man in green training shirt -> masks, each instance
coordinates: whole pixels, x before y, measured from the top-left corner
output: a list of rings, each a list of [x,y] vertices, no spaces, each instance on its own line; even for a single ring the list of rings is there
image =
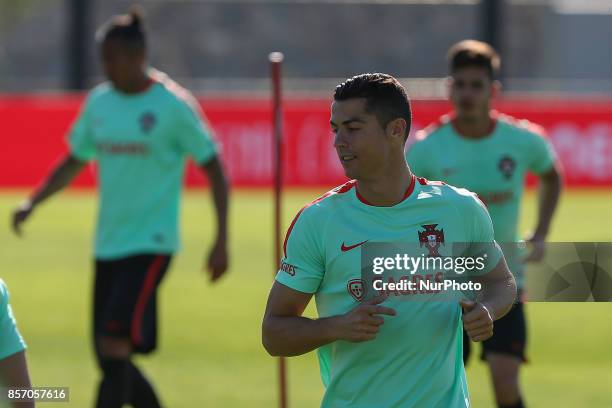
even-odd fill
[[[190,157],[209,179],[216,209],[217,236],[205,263],[212,281],[219,279],[227,269],[227,186],[217,146],[193,96],[165,75],[146,66],[146,37],[140,12],[136,9],[128,15],[116,16],[99,31],[98,36],[104,69],[109,81],[100,85],[90,92],[68,138],[69,152],[33,196],[19,207],[13,217],[14,230],[19,233],[21,225],[40,203],[67,185],[89,161],[96,161],[100,200],[95,241],[94,341],[97,360],[103,375],[99,386],[96,407],[101,408],[118,408],[128,404],[136,408],[153,408],[161,406],[153,386],[131,360],[133,353],[151,353],[157,346],[157,291],[168,269],[172,256],[179,246],[178,219],[181,187],[186,158]]]
[[[0,406],[5,406],[4,403],[10,400],[7,388],[12,388],[20,390],[28,389],[31,387],[25,353],[26,345],[17,327],[16,322],[9,300],[9,293],[4,281],[0,278],[0,389],[3,393],[0,397]],[[27,402],[16,402],[11,406],[27,408],[34,407],[34,402],[31,401]]]
[[[335,89],[330,124],[335,135],[334,144],[346,174],[352,180],[306,205],[297,215],[288,229],[284,245],[284,257],[269,296],[262,327],[263,345],[272,356],[295,356],[317,349],[325,392],[322,407],[380,408],[395,407],[470,407],[470,401],[461,354],[461,321],[473,340],[482,341],[492,334],[493,320],[502,316],[510,309],[516,294],[515,284],[499,248],[494,242],[491,221],[484,206],[471,192],[418,178],[409,171],[404,158],[404,147],[411,123],[410,103],[404,89],[395,78],[384,74],[364,74],[349,79]],[[362,252],[369,241],[373,243],[423,243],[438,256],[455,242],[480,242],[493,244],[488,268],[477,280],[484,286],[475,301],[409,301],[412,291],[381,290],[362,279]],[[301,315],[314,294],[319,317],[314,320]]]
[[[500,64],[498,55],[488,44],[467,39],[451,47],[448,56],[451,74],[449,88],[454,110],[453,115],[445,115],[436,123],[417,133],[415,143],[407,150],[407,162],[416,175],[445,182],[474,191],[486,205],[493,222],[496,240],[502,246],[510,269],[515,276],[519,292],[523,285],[523,256],[517,244],[520,240],[518,229],[519,208],[523,193],[525,175],[529,171],[539,176],[541,188],[538,225],[528,240],[534,247],[525,260],[539,260],[543,254],[543,246],[561,189],[560,169],[550,143],[544,138],[540,127],[524,120],[517,120],[491,110],[491,100],[499,92],[500,86],[494,78]],[[520,364],[525,361],[526,327],[522,303],[520,300],[505,317],[495,323],[493,337],[484,342],[482,356],[490,366],[498,406],[502,408],[520,408],[524,406],[519,386],[518,375]],[[464,361],[468,360],[470,349],[467,337],[464,344]]]

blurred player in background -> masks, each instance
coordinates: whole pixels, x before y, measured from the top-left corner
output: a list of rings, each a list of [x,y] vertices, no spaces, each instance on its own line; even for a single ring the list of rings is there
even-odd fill
[[[146,38],[140,11],[135,9],[129,14],[115,17],[100,29],[98,37],[104,70],[109,81],[98,86],[90,92],[68,138],[70,151],[33,195],[14,212],[13,227],[19,233],[21,225],[40,203],[69,184],[90,160],[97,161],[100,201],[95,246],[94,336],[96,353],[103,376],[99,388],[97,403],[98,408],[117,407],[129,404],[135,407],[159,407],[160,403],[151,384],[131,361],[132,353],[150,353],[156,348],[156,292],[169,266],[172,255],[178,248],[178,218],[180,194],[186,156],[190,156],[209,179],[216,209],[217,237],[208,257],[207,265],[213,282],[222,276],[228,267],[226,221],[228,190],[217,147],[192,95],[162,73],[148,68]]]
[[[0,396],[0,407],[6,401],[7,395],[4,387],[18,389],[29,389],[31,386],[25,354],[26,345],[16,325],[16,321],[13,314],[9,301],[9,293],[4,281],[0,278],[0,388],[3,392]],[[29,408],[34,407],[34,402],[15,402],[13,406],[18,407]]]
[[[523,261],[538,261],[543,257],[544,244],[562,187],[560,169],[552,147],[542,135],[542,128],[525,120],[517,120],[492,110],[491,103],[502,87],[495,78],[500,66],[500,59],[494,49],[484,42],[466,40],[452,46],[447,54],[450,66],[449,91],[454,112],[441,118],[438,122],[417,133],[415,142],[407,151],[407,161],[412,171],[419,176],[442,181],[476,192],[487,206],[493,222],[496,241],[501,244],[520,291],[523,285]],[[482,358],[489,363],[498,407],[519,408],[524,406],[518,379],[520,363],[525,361],[526,325],[521,299],[505,317],[495,323],[493,337],[483,342]],[[532,246],[531,252],[523,259],[516,243],[520,241],[518,227],[520,202],[523,196],[525,175],[529,171],[535,173],[540,179],[538,222],[534,232],[526,239]],[[464,336],[464,359],[466,363],[470,353],[470,340]]]
[[[452,301],[436,301],[433,297],[422,301],[408,301],[412,293],[387,292],[373,298],[374,288],[361,278],[361,245],[367,241],[419,243],[423,229],[439,227],[446,246],[452,242],[493,242],[493,228],[486,210],[471,192],[415,177],[406,166],[404,148],[411,122],[410,104],[404,89],[395,78],[384,74],[364,74],[349,79],[336,88],[331,113],[331,125],[338,157],[350,181],[305,206],[297,215],[288,230],[280,269],[270,293],[263,323],[263,344],[271,355],[295,356],[317,349],[326,392],[321,407],[469,407],[469,397],[461,354],[462,330],[460,305]],[[492,334],[493,320],[502,316],[510,309],[516,294],[515,284],[499,248],[495,243],[483,275],[479,277],[483,287],[476,301],[460,300],[465,310],[463,325],[475,341],[484,340]],[[320,318],[312,319],[301,316],[314,293]]]

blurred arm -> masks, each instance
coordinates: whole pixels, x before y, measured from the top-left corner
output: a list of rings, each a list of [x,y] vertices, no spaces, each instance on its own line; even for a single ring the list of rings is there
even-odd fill
[[[216,238],[208,258],[207,267],[213,282],[220,278],[226,271],[228,267],[227,240],[227,226],[228,196],[228,185],[223,168],[218,156],[216,156],[201,166],[202,171],[206,174],[211,187],[216,214],[217,224]]]
[[[225,243],[227,240],[227,221],[228,199],[228,185],[223,168],[220,161],[217,156],[216,156],[201,166],[202,171],[208,178],[212,191],[216,215],[217,221],[217,225],[216,240]]]
[[[24,350],[10,356],[4,359],[0,360],[0,384],[5,387],[24,389],[30,388],[31,384],[28,371],[26,359]],[[12,406],[16,408],[31,408],[35,407],[34,402],[15,402]]]
[[[562,188],[562,179],[561,172],[556,162],[555,165],[547,172],[540,175],[538,214],[538,222],[535,230],[533,234],[532,240],[539,240],[543,241],[547,236],[552,218],[558,203],[559,198]]]
[[[540,180],[538,206],[538,220],[536,228],[532,235],[526,239],[532,244],[532,248],[530,252],[524,259],[525,262],[539,262],[544,256],[545,249],[544,242],[548,234],[551,221],[557,206],[562,187],[562,182],[561,171],[556,162],[549,171],[540,175]]]
[[[35,191],[30,200],[32,207],[34,207],[65,187],[78,175],[86,163],[75,158],[74,156],[67,154],[53,169],[49,175],[44,181],[40,187]]]
[[[86,163],[75,158],[75,157],[67,153],[52,170],[43,182],[35,191],[30,198],[22,203],[13,213],[13,228],[16,234],[20,236],[21,230],[21,225],[29,216],[37,205],[41,203],[51,196],[65,187],[78,175]]]

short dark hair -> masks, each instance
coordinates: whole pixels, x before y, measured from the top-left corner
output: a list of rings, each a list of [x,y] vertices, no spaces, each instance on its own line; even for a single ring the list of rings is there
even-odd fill
[[[138,51],[144,51],[146,48],[146,31],[144,25],[144,10],[139,6],[132,6],[127,14],[114,16],[100,28],[96,34],[96,38],[100,44],[113,40],[118,40],[132,49]]]
[[[406,139],[410,131],[412,115],[411,110],[410,101],[404,88],[397,79],[390,75],[381,73],[365,73],[348,79],[336,87],[334,93],[333,97],[335,101],[341,101],[354,98],[366,98],[366,110],[375,114],[379,122],[383,128],[391,121],[398,118],[404,119],[407,122]]]
[[[487,43],[475,40],[464,40],[453,45],[449,50],[447,54],[447,58],[451,74],[462,68],[469,67],[481,67],[486,69],[491,79],[497,78],[501,63],[499,56],[493,47]]]

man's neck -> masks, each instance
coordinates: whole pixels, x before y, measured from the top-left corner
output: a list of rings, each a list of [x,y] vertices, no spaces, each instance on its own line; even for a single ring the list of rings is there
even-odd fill
[[[495,118],[490,111],[478,118],[464,118],[457,116],[453,121],[454,128],[460,135],[467,138],[478,139],[488,136],[494,128],[495,124]]]
[[[365,180],[357,180],[357,190],[362,199],[372,206],[390,207],[399,203],[405,198],[406,193],[412,182],[412,175],[408,167],[404,164],[403,166],[398,166],[397,170],[381,177]]]
[[[130,84],[120,91],[124,93],[129,94],[137,94],[146,91],[152,83],[152,79],[147,74],[143,72],[142,75],[138,75],[134,80],[130,82]]]

